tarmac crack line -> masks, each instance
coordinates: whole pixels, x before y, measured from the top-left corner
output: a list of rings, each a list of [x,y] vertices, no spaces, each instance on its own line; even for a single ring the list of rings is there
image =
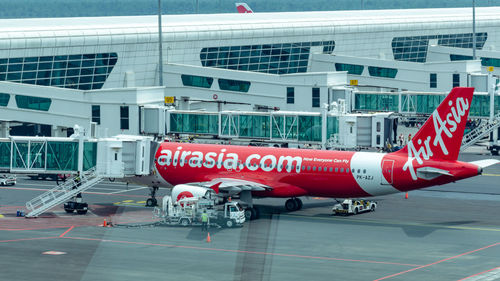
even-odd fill
[[[373,281],[378,281],[388,279],[394,277],[411,272],[424,268],[438,264],[447,261],[461,257],[467,255],[480,251],[493,247],[500,245],[500,243],[496,243],[477,249],[473,250],[463,253],[450,257],[431,263],[413,268],[408,270],[397,273],[379,278],[380,279],[376,279]]]
[[[391,265],[410,266],[422,266],[415,264],[409,264],[392,262],[378,261],[367,260],[347,259],[336,258],[328,257],[312,256],[292,254],[274,253],[268,252],[248,251],[227,249],[215,248],[210,248],[194,246],[188,246],[168,244],[153,243],[141,242],[125,241],[104,239],[93,238],[77,237],[63,237],[61,238],[68,239],[84,240],[95,241],[108,242],[113,243],[130,244],[152,246],[156,246],[174,248],[191,249],[220,252],[241,253],[261,255],[266,255],[284,257],[291,257],[308,259],[327,260],[335,261],[356,262],[360,263],[383,264]]]

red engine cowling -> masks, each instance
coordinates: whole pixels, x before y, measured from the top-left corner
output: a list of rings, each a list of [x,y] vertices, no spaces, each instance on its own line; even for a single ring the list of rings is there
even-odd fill
[[[193,185],[181,184],[173,187],[171,194],[172,201],[174,202],[178,202],[181,198],[198,197],[196,198],[203,197],[210,198],[216,195],[214,190],[212,189]]]

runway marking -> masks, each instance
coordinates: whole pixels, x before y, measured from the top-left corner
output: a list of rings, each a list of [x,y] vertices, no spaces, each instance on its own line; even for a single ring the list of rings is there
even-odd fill
[[[484,173],[481,175],[486,176],[500,176],[500,174],[492,174]]]
[[[343,221],[362,223],[367,223],[383,225],[384,224],[404,226],[416,226],[425,227],[440,228],[451,229],[470,230],[487,231],[500,232],[500,229],[494,228],[471,227],[463,226],[450,226],[438,224],[428,224],[412,223],[408,223],[389,221],[378,221],[363,219],[350,219],[346,218],[326,217],[313,217],[302,215],[279,214],[282,216],[289,217],[299,217],[320,220]]]
[[[63,233],[58,237],[61,238],[62,238],[75,227],[73,226],[72,226]]]
[[[498,276],[499,278],[500,276],[500,267],[496,267],[496,268],[491,269],[478,273],[472,275],[459,280],[457,281],[470,280],[496,280]],[[496,279],[491,279],[491,277],[495,278]]]
[[[382,264],[392,265],[409,266],[420,266],[413,264],[408,264],[392,262],[366,260],[346,259],[326,257],[315,256],[311,256],[292,254],[287,254],[266,252],[248,251],[226,249],[216,248],[210,248],[194,246],[188,246],[168,244],[151,243],[141,242],[126,241],[103,239],[92,238],[76,237],[63,237],[61,238],[69,239],[95,241],[115,243],[126,244],[142,245],[149,246],[156,246],[172,248],[176,248],[189,249],[211,251],[220,252],[241,253],[261,255],[277,256],[284,257],[291,257],[308,259],[325,260],[336,261],[357,262],[361,263]]]
[[[1,243],[15,242],[24,241],[37,240],[52,239],[59,238],[57,237],[51,236],[53,237],[43,237],[29,238],[25,238],[9,240],[0,240],[0,244]]]
[[[142,201],[126,200],[122,200],[124,201],[114,202],[113,205],[130,206],[140,206],[144,207],[146,202],[147,201]]]
[[[4,218],[4,215],[0,214],[0,218]]]
[[[413,268],[408,270],[397,273],[390,275],[375,280],[373,281],[378,281],[388,279],[394,277],[414,271],[434,265],[447,261],[461,257],[467,255],[480,251],[493,247],[500,245],[500,243],[496,243],[477,249],[473,250],[463,253],[447,258],[431,263]]]
[[[115,194],[128,192],[133,191],[144,189],[149,188],[145,186],[144,187],[140,187],[132,189],[122,190],[114,192],[109,193],[111,194]]]
[[[45,251],[47,252],[43,252],[42,254],[47,255],[62,255],[67,254],[66,252],[56,251]]]
[[[148,196],[139,195],[121,194],[117,194],[98,192],[88,192],[86,191],[82,193],[84,194],[103,195],[108,195],[128,197],[137,197],[144,198]],[[52,189],[31,188],[15,187],[8,187],[2,186],[0,189],[15,190],[34,191],[48,191]]]

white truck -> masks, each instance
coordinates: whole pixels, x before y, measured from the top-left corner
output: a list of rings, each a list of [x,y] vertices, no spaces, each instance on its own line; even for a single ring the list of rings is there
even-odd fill
[[[153,211],[154,216],[163,219],[164,222],[168,224],[185,226],[196,225],[201,225],[201,215],[205,210],[209,217],[209,225],[216,225],[229,228],[242,225],[245,221],[244,210],[238,202],[227,202],[223,204],[217,204],[218,200],[215,196],[201,197],[188,197],[175,201],[169,196],[165,196],[162,201],[162,207],[155,207]]]
[[[377,204],[376,202],[361,199],[357,200],[350,199],[346,199],[341,203],[337,204],[333,206],[332,211],[334,215],[344,215],[353,214],[355,215],[359,213],[371,211],[375,211]]]
[[[14,175],[7,175],[4,174],[0,175],[0,185],[2,186],[11,185],[15,185],[16,183],[16,176]]]

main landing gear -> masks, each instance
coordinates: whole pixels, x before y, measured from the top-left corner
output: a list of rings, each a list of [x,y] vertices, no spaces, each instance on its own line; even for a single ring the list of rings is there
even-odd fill
[[[258,208],[254,207],[247,207],[245,210],[245,219],[248,220],[254,220],[259,218],[260,216],[260,212]]]
[[[302,200],[298,198],[290,198],[292,199],[288,199],[285,203],[285,206],[286,210],[291,211],[296,211],[301,209],[303,205]]]
[[[147,199],[146,203],[146,207],[151,207],[158,206],[156,197],[155,197],[157,190],[158,192],[159,187],[153,187],[155,186],[151,187],[150,188],[150,194],[151,198]]]

